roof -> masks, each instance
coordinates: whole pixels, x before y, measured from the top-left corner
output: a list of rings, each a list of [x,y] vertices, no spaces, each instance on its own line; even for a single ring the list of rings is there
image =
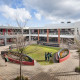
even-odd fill
[[[43,27],[30,27],[30,29],[59,29],[72,28],[78,28],[80,26],[80,22],[77,22],[73,23],[66,23],[54,24],[48,24]]]
[[[3,28],[10,29],[22,29],[20,27],[10,26],[0,26],[0,28],[5,29]],[[29,27],[23,27],[23,29],[29,29]]]
[[[59,29],[63,28],[61,29],[70,28],[76,28],[80,27],[80,22],[77,22],[73,23],[66,23],[54,24],[48,24],[43,27],[23,27],[23,29]],[[10,26],[0,26],[0,28],[13,29],[20,29],[20,27]]]

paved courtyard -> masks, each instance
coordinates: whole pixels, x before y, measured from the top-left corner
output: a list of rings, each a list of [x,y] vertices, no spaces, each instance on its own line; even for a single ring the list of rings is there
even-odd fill
[[[76,51],[77,50],[70,50],[71,54],[69,59],[61,63],[55,63],[51,65],[43,66],[39,64],[35,61],[35,65],[33,66],[22,66],[22,74],[29,77],[29,80],[80,80],[80,75],[78,73],[74,72],[75,67],[78,66],[78,55]],[[5,64],[5,63],[0,54],[0,80],[11,80],[15,77],[19,75],[19,64],[16,64],[8,62],[6,67]],[[9,47],[8,46],[6,47],[2,46],[1,48],[0,46],[0,51],[3,50],[7,50],[5,49]]]

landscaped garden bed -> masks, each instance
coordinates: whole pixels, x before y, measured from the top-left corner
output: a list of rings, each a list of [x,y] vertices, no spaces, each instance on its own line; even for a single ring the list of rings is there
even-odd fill
[[[58,62],[62,62],[66,60],[70,57],[70,53],[69,49],[65,48],[61,49],[57,54],[56,52],[56,59]]]
[[[29,46],[24,49],[24,53],[31,57],[42,65],[45,65],[54,64],[49,61],[45,61],[45,52],[48,53],[48,52],[51,53],[52,51],[52,56],[53,58],[53,54],[59,51],[61,48],[57,47],[52,47],[40,45],[31,45]]]
[[[25,54],[19,54],[21,53],[10,51],[2,51],[2,52],[1,54],[4,60],[5,54],[7,55],[10,62],[12,62],[20,64],[20,56],[22,55],[22,64],[27,65],[34,65],[34,60],[30,57]]]
[[[25,47],[23,51],[24,54],[22,55],[26,55],[32,58],[38,62],[42,65],[46,65],[53,64],[52,61],[54,59],[50,59],[50,61],[46,60],[48,61],[45,61],[45,52],[48,53],[48,52],[52,54],[52,56],[53,58],[53,54],[59,51],[61,49],[57,47],[52,47],[40,45],[30,45],[26,47]],[[20,58],[19,57],[20,54],[15,52],[18,50],[17,49],[12,49],[12,51],[11,49],[9,53],[8,51],[8,56],[11,61],[16,62],[18,61],[14,61],[17,60],[19,61]],[[24,61],[28,61],[27,57],[23,57],[22,59],[23,63]],[[29,61],[30,61],[30,60],[29,59]],[[19,63],[20,62],[18,62],[18,63]]]

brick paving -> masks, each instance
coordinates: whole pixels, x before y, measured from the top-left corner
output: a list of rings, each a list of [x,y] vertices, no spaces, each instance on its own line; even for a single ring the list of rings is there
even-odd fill
[[[78,55],[76,51],[77,50],[70,50],[71,54],[70,58],[67,60],[61,63],[55,63],[51,65],[43,66],[39,64],[35,61],[35,65],[33,66],[22,66],[22,74],[29,77],[29,80],[73,80],[71,79],[76,80],[80,80],[80,75],[78,73],[74,72],[75,67],[78,66]],[[5,64],[5,63],[0,54],[0,77],[1,79],[0,80],[11,80],[15,77],[19,75],[19,64],[16,64],[8,62],[6,67]],[[0,50],[4,49],[3,50],[5,49],[1,47],[0,47]]]

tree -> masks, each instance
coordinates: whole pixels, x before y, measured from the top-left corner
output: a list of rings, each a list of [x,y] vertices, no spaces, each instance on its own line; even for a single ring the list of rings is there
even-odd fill
[[[25,44],[25,37],[23,35],[23,27],[25,27],[27,22],[25,19],[25,22],[19,22],[17,18],[16,21],[18,25],[18,26],[21,30],[21,33],[19,34],[17,34],[17,39],[16,44],[17,50],[20,55],[20,80],[22,80],[22,55],[24,50]]]

